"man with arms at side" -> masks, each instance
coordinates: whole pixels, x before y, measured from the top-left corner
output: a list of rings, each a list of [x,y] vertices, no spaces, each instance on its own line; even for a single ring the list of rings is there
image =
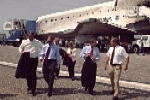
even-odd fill
[[[34,96],[36,95],[35,91],[36,89],[36,83],[37,81],[36,72],[38,64],[38,54],[39,56],[38,52],[39,48],[42,48],[43,46],[43,44],[39,41],[35,39],[34,38],[34,33],[33,31],[29,31],[28,36],[29,39],[22,41],[22,43],[19,48],[19,50],[21,53],[28,52],[30,53],[29,67],[27,76],[26,80],[27,78],[27,84],[28,88],[27,89],[28,93],[32,93],[33,97]]]
[[[127,70],[128,69],[129,57],[124,48],[124,47],[119,46],[119,41],[116,37],[112,37],[110,44],[111,44],[111,47],[110,47],[108,52],[107,55],[106,63],[104,68],[106,71],[106,69],[108,70],[108,74],[109,74],[112,87],[112,90],[110,94],[111,94],[115,95],[113,96],[113,100],[118,100],[119,88],[119,79],[121,74],[122,68],[122,64],[125,57],[126,59],[124,70]],[[108,64],[109,62],[109,66]],[[108,69],[107,67],[108,65]]]
[[[60,40],[57,36],[54,41],[54,44],[59,47],[60,50],[59,42]],[[60,70],[60,66],[59,64],[59,68],[56,68],[55,74],[58,78]],[[57,59],[60,60],[60,59],[61,58]]]
[[[48,44],[44,45],[40,54],[40,61],[43,61],[44,58],[43,68],[42,69],[45,81],[47,82],[49,90],[48,88],[48,95],[49,97],[52,96],[52,92],[54,80],[55,76],[54,73],[57,67],[57,69],[59,69],[60,61],[59,47],[54,44],[54,37],[52,36],[48,36],[47,43]]]

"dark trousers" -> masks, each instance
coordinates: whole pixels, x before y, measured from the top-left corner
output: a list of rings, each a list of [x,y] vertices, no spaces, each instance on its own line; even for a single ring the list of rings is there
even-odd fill
[[[30,58],[29,66],[28,70],[27,79],[27,83],[28,89],[31,89],[33,93],[34,92],[35,92],[37,80],[36,72],[38,64],[38,58]]]
[[[55,76],[57,76],[58,78],[60,71],[61,70],[56,69],[55,72]],[[59,67],[60,67],[60,66],[59,65]]]
[[[145,54],[144,49],[144,47],[140,47],[139,52],[140,53],[141,53]]]
[[[90,74],[89,72],[90,76],[88,80],[88,82],[86,88],[89,88],[90,91],[93,91],[94,86],[95,88],[96,79],[97,65],[96,63],[93,63],[91,67],[92,67],[91,73]]]
[[[68,69],[69,75],[70,78],[74,77],[74,68],[76,61],[73,61],[71,60],[68,65]]]
[[[56,60],[47,60],[49,61],[44,61],[43,67],[42,71],[43,69],[43,72],[44,78],[48,85],[49,91],[48,89],[48,94],[51,95],[52,93],[53,85],[55,76],[54,73],[56,70]]]

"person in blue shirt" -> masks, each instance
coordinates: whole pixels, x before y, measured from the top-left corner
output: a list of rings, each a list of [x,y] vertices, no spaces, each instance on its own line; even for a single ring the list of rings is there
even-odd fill
[[[59,47],[59,51],[60,50],[59,41],[61,40],[57,37],[55,37],[54,44]],[[60,72],[60,66],[59,64],[59,69],[56,69],[55,74],[56,77],[58,77]],[[59,58],[59,60],[60,60],[60,59]]]
[[[97,64],[96,64],[100,59],[100,54],[99,50],[96,46],[96,39],[92,39],[90,40],[90,44],[89,46],[85,46],[82,50],[80,54],[80,57],[84,59],[84,62],[82,72],[81,81],[84,81],[82,84],[83,88],[84,86],[86,91],[88,90],[89,94],[93,95],[93,89],[95,85],[96,79]],[[83,83],[84,83],[86,84],[83,85]]]
[[[40,61],[43,61],[44,60],[42,71],[43,71],[44,78],[47,83],[49,88],[48,93],[49,98],[51,95],[52,97],[52,92],[54,80],[55,75],[54,74],[55,70],[58,69],[59,71],[60,60],[59,47],[55,45],[53,41],[54,41],[54,37],[52,36],[48,36],[47,43],[48,44],[44,45],[40,54]]]

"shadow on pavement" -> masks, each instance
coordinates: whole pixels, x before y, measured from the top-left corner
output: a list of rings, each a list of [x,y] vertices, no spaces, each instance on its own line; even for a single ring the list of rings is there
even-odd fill
[[[67,78],[68,80],[69,76],[60,76],[57,78]]]
[[[150,96],[150,92],[143,90],[132,88],[130,88],[120,87],[120,92],[121,92],[119,96],[120,99],[123,100],[129,99],[130,100],[137,98],[149,98]],[[110,88],[110,90],[102,90],[102,94],[107,95],[111,95],[109,94],[111,90],[111,85],[98,82],[96,83],[97,85],[100,84],[105,86],[109,86]]]
[[[74,88],[53,88],[53,95],[60,95],[73,94],[77,94],[78,92],[77,93],[78,89]],[[48,88],[37,88],[36,91],[37,89],[37,94],[43,94],[48,93]]]
[[[136,89],[131,88],[133,89],[129,88],[126,88],[122,87],[121,88],[125,90],[123,91],[121,91],[121,95],[122,95],[121,99],[131,99],[131,100],[135,98],[149,98],[150,96],[150,92],[142,90]]]
[[[53,88],[53,95],[61,95],[74,94],[88,94],[88,92],[83,89],[71,88]],[[37,92],[35,93],[40,94],[44,94],[48,93],[48,89],[46,88],[37,88]],[[94,91],[94,95],[102,95],[102,93],[100,92]]]
[[[3,99],[11,97],[18,95],[19,94],[0,94],[0,99]]]

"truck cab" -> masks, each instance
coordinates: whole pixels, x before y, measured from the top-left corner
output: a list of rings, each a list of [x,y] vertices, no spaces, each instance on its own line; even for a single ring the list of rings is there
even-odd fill
[[[131,48],[132,49],[134,53],[138,53],[141,46],[141,41],[143,41],[143,46],[145,51],[148,51],[150,48],[150,35],[143,35],[140,37],[142,38],[135,41],[132,41]]]

